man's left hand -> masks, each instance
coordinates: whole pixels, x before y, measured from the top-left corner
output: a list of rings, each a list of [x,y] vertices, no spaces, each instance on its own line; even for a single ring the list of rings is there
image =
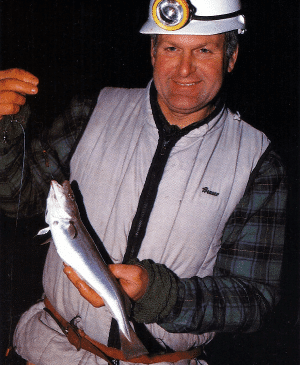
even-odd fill
[[[140,266],[136,265],[114,264],[107,266],[112,273],[118,280],[120,284],[128,296],[135,301],[140,300],[147,290],[149,278],[148,275],[147,270]],[[73,269],[69,266],[65,266],[64,271],[65,273],[78,290],[81,295],[87,300],[95,307],[100,307],[104,305],[103,299],[79,277]]]

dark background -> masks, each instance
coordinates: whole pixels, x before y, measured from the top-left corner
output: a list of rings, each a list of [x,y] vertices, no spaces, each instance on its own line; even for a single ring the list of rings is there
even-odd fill
[[[249,0],[244,2],[248,31],[241,39],[240,56],[234,71],[227,81],[228,102],[231,108],[239,111],[244,119],[267,134],[285,162],[289,178],[290,194],[288,209],[287,240],[282,283],[283,296],[272,319],[265,330],[252,335],[219,335],[209,349],[212,353],[212,364],[299,364],[299,324],[298,320],[299,274],[298,266],[299,256],[299,122],[299,5],[297,1],[288,0]],[[96,91],[105,86],[144,87],[151,77],[148,37],[137,32],[148,17],[148,0],[134,2],[93,0],[88,1],[54,0],[1,0],[0,5],[0,69],[16,67],[28,70],[40,79],[39,95],[27,98],[36,117],[33,132],[47,127],[75,93],[80,92]],[[41,293],[41,274],[46,248],[34,246],[31,242],[41,218],[16,222],[2,216],[0,230],[0,288],[1,292],[0,311],[0,339],[2,350],[6,347],[7,334],[20,315]]]

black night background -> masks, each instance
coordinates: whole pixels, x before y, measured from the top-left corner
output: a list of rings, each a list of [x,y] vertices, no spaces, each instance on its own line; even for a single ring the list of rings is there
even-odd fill
[[[239,111],[243,119],[264,132],[271,140],[284,161],[288,172],[290,191],[286,237],[286,247],[282,283],[282,298],[273,316],[265,329],[255,334],[219,334],[208,350],[214,352],[212,365],[268,365],[299,364],[299,260],[299,156],[299,101],[299,46],[300,42],[299,25],[300,4],[296,1],[278,0],[244,0],[244,6],[247,23],[247,32],[241,38],[239,59],[232,75],[227,80],[227,100],[231,109]],[[148,16],[148,1],[88,0],[0,0],[0,70],[16,67],[28,70],[40,79],[39,94],[27,99],[35,118],[28,137],[49,126],[53,119],[68,103],[74,94],[100,90],[103,86],[145,87],[151,77],[151,67],[149,53],[149,37],[138,33]],[[41,296],[42,267],[47,247],[34,245],[32,239],[44,217],[15,221],[6,217],[0,213],[0,364],[4,364],[3,353],[6,348],[11,326],[15,325],[20,314]]]

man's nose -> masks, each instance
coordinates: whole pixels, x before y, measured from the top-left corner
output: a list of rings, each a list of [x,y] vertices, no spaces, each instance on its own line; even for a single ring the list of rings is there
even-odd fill
[[[190,52],[185,52],[187,53],[183,53],[181,57],[180,62],[178,69],[180,76],[185,77],[186,77],[195,71],[196,68],[195,65],[194,61],[193,56]]]

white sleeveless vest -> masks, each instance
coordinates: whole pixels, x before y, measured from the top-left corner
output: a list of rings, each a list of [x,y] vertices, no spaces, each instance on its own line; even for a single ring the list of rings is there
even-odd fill
[[[172,150],[159,187],[156,201],[148,223],[146,234],[138,257],[152,259],[156,262],[163,263],[181,277],[202,276],[211,275],[224,226],[243,194],[251,172],[269,143],[265,135],[242,121],[225,108],[221,113],[208,124],[201,126],[180,139]],[[71,180],[77,180],[83,197],[88,216],[94,228],[114,261],[121,262],[126,249],[128,235],[137,207],[139,199],[158,141],[158,133],[151,111],[148,89],[120,89],[106,88],[101,93],[93,115],[71,161]]]
[[[207,124],[193,130],[178,141],[172,150],[159,186],[156,201],[150,216],[145,237],[138,256],[139,259],[151,259],[158,263],[163,263],[183,279],[196,275],[200,277],[212,275],[217,253],[220,247],[221,236],[226,222],[243,195],[250,175],[269,143],[264,134],[258,131],[224,108],[217,116]],[[121,262],[126,249],[127,238],[143,187],[158,141],[158,133],[153,117],[150,105],[148,84],[147,89],[125,89],[105,88],[100,94],[97,105],[80,142],[71,161],[71,179],[78,182],[90,222],[105,246],[112,259],[116,262]],[[53,245],[49,249],[44,272],[44,285],[45,293],[59,313],[69,321],[79,313],[82,319],[80,325],[89,336],[102,343],[107,343],[111,317],[106,307],[94,308],[78,294],[77,290],[62,271],[62,263]],[[154,335],[175,350],[185,350],[194,345],[199,345],[208,341],[214,336],[211,332],[199,335],[187,334],[170,334],[156,324],[146,325]],[[101,364],[105,362],[90,355],[86,364]],[[36,326],[49,325],[49,321],[43,313]],[[48,355],[44,349],[43,356]]]

